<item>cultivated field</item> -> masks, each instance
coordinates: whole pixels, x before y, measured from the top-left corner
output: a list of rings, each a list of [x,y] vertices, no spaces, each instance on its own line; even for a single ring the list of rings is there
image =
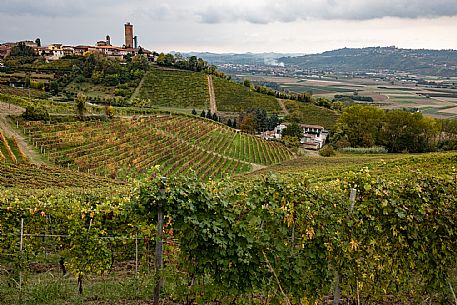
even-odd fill
[[[268,82],[277,83],[282,89],[295,92],[312,92],[314,96],[323,96],[331,99],[336,95],[351,95],[357,91],[359,96],[368,96],[373,98],[374,104],[386,109],[417,108],[426,115],[439,118],[449,118],[457,116],[454,109],[457,105],[457,89],[448,89],[432,88],[405,82],[396,82],[392,83],[381,79],[359,78],[329,77],[312,78],[277,77],[271,76],[257,76],[241,75],[242,77],[261,82]]]
[[[223,79],[217,77],[213,77],[213,80],[215,92],[215,96],[218,110],[224,112],[242,112],[252,108],[262,108],[271,113],[280,113],[283,111],[275,97],[265,95],[250,91],[250,90],[242,85]]]
[[[123,119],[103,122],[98,121],[86,122],[63,123],[48,125],[43,123],[27,122],[24,127],[31,143],[37,147],[51,160],[58,164],[85,172],[116,177],[145,170],[156,165],[161,165],[164,175],[173,176],[194,170],[200,178],[215,178],[249,171],[253,169],[287,160],[293,157],[291,152],[281,144],[261,140],[253,136],[239,133],[224,125],[196,117],[158,115],[133,119]]]
[[[209,105],[209,98],[207,77],[205,74],[179,70],[152,68],[147,73],[144,79],[138,95],[132,102],[135,106],[152,107],[156,106],[169,108],[208,109]]]
[[[316,106],[313,104],[307,104],[295,101],[287,100],[283,102],[290,115],[290,117],[303,123],[311,125],[319,125],[327,129],[332,128],[336,123],[338,116],[336,112],[328,109]]]

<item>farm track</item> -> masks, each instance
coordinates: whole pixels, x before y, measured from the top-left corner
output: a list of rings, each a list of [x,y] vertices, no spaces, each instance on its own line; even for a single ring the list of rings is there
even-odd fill
[[[34,151],[29,145],[23,135],[19,133],[10,126],[7,119],[7,115],[16,115],[22,113],[25,109],[15,106],[11,107],[5,103],[0,102],[0,128],[8,138],[15,138],[19,147],[24,153],[30,161],[31,163],[39,165],[45,164],[40,157],[39,154]]]
[[[217,113],[217,106],[216,101],[214,88],[212,76],[210,75],[208,75],[208,85],[209,97],[210,109],[211,113]]]
[[[289,111],[285,105],[283,101],[284,100],[277,98],[279,99],[277,99],[280,106],[282,110],[285,114],[286,116],[290,114]]]
[[[142,88],[145,81],[146,75],[147,74],[145,74],[138,85],[135,89],[130,98],[130,101],[133,101],[133,99],[139,96],[141,88]]]

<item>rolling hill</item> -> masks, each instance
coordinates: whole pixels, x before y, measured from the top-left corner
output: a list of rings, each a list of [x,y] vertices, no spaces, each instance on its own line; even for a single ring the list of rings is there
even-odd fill
[[[280,113],[281,109],[280,105],[275,97],[266,95],[251,91],[250,89],[242,85],[220,78],[215,77],[213,78],[216,101],[218,110],[225,112],[242,112],[247,110],[250,108],[262,108],[269,112],[273,112]]]
[[[430,50],[402,49],[394,47],[369,47],[367,48],[345,48],[318,54],[307,55],[295,57],[282,57],[277,60],[288,66],[297,66],[307,69],[313,69],[352,72],[361,71],[372,71],[387,70],[412,73],[421,75],[454,76],[457,74],[457,50]]]
[[[207,109],[209,102],[209,98],[207,78],[205,74],[192,72],[183,70],[158,68],[152,68],[147,73],[142,82],[139,89],[138,97],[133,99],[133,105],[148,107],[155,106],[177,108],[188,108]]]
[[[261,140],[254,136],[240,133],[224,125],[203,118],[180,115],[158,115],[147,117],[118,119],[110,121],[94,121],[47,124],[40,122],[26,122],[23,127],[30,136],[31,143],[37,147],[52,161],[61,166],[99,175],[107,175],[113,177],[122,177],[127,174],[141,172],[160,164],[165,175],[176,175],[194,170],[200,178],[214,178],[246,172],[293,158],[293,154],[282,144]]]

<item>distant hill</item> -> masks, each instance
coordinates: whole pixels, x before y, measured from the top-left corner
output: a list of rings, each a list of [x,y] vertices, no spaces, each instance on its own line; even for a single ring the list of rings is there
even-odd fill
[[[370,47],[366,48],[345,48],[317,54],[298,56],[289,56],[276,59],[288,66],[297,66],[302,68],[351,72],[362,71],[373,71],[386,70],[423,75],[432,75],[449,77],[453,76],[457,76],[457,50],[437,50],[415,49],[402,49],[394,47]]]
[[[235,53],[223,53],[221,54],[205,52],[190,52],[181,54],[185,56],[196,56],[201,58],[211,64],[218,65],[228,64],[249,65],[253,65],[280,66],[283,64],[277,58],[299,56],[303,54],[271,53],[241,53],[243,54]]]

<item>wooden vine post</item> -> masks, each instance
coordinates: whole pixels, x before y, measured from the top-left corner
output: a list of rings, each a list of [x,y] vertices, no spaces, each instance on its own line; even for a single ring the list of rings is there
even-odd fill
[[[155,258],[155,285],[153,299],[153,305],[158,305],[160,297],[160,291],[163,281],[162,275],[163,261],[163,231],[164,221],[163,208],[162,203],[159,203],[158,210],[157,209],[158,214],[157,215],[158,219],[157,224],[156,245]],[[166,192],[162,188],[160,191],[162,195]]]
[[[19,289],[22,289],[22,279],[23,259],[23,249],[24,231],[24,220],[25,219],[21,218],[20,238],[20,260],[19,279]]]
[[[339,270],[336,270],[335,277],[334,281],[335,281],[334,297],[333,301],[333,305],[338,305],[340,301],[341,297],[341,292],[340,285],[341,277],[338,271]],[[357,192],[357,190],[353,188],[352,187],[350,194],[350,199],[349,197],[350,205],[350,206],[348,218],[349,218],[351,214],[355,204],[355,200]],[[358,286],[357,289],[358,291]]]

